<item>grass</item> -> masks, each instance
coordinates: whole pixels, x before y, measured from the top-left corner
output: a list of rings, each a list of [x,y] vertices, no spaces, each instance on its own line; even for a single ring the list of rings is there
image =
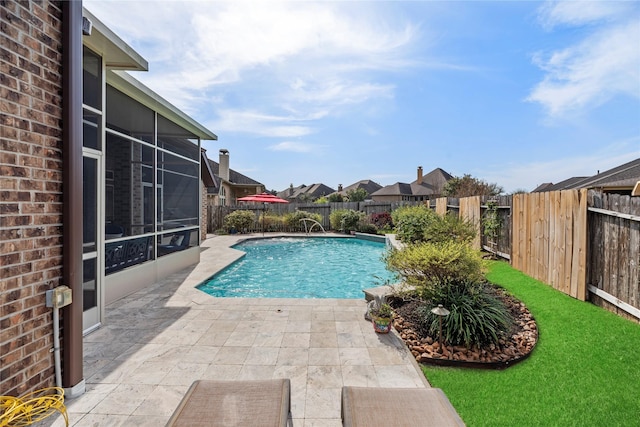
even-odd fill
[[[565,295],[501,262],[492,262],[488,276],[490,281],[503,287],[526,304],[536,319],[539,330],[539,339],[536,347],[527,360],[501,371],[425,366],[423,370],[430,383],[443,390],[467,426],[638,426],[640,418],[640,325],[619,317],[587,302],[582,302]]]

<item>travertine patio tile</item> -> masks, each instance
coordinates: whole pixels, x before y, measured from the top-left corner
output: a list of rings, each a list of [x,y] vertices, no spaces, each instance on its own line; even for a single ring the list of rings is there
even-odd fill
[[[366,347],[366,345],[363,334],[359,333],[338,333],[337,336],[338,346],[342,348],[347,347],[354,347],[361,348]]]
[[[310,333],[285,332],[283,336],[282,347],[309,348],[310,342]]]
[[[212,362],[215,356],[219,351],[221,347],[219,346],[198,345],[194,345],[184,352],[180,362],[178,363],[184,363],[209,364]]]
[[[152,393],[156,386],[147,384],[120,384],[99,403],[93,408],[92,413],[101,414],[129,415],[133,413],[148,396]]]
[[[152,392],[134,411],[132,415],[137,416],[141,415],[154,416],[163,416],[170,417],[173,412],[180,402],[182,398],[188,389],[191,383],[189,385],[181,386],[168,386],[160,385],[156,387]]]
[[[280,349],[279,347],[252,347],[249,352],[244,365],[276,365]]]
[[[209,363],[196,363],[180,362],[172,367],[170,370],[158,384],[165,385],[190,385],[194,381],[200,379],[209,366]]]
[[[406,365],[391,365],[389,366],[375,366],[376,373],[381,388],[382,387],[406,387],[410,388],[417,387],[424,387],[425,385],[419,377],[415,375],[415,370],[412,366]]]
[[[232,333],[232,331],[218,331],[214,329],[216,328],[212,328],[203,334],[195,345],[200,346],[222,346],[225,344]]]
[[[311,321],[288,321],[286,327],[285,332],[299,332],[310,333],[311,331]]]
[[[312,320],[311,325],[311,332],[329,332],[336,333],[336,326],[335,321],[317,320]]]
[[[291,307],[289,314],[289,321],[311,321],[312,316],[312,312],[305,307]]]
[[[250,347],[228,347],[224,346],[226,347],[221,347],[217,354],[214,357],[212,363],[217,364],[231,364],[240,364],[238,365],[244,364],[248,354]]]
[[[342,427],[342,422],[338,419],[305,419],[304,422],[303,427]]]
[[[122,379],[122,384],[160,384],[165,376],[171,371],[174,365],[172,363],[168,363],[164,361],[146,361],[141,364],[132,372],[127,377]]]
[[[311,315],[311,320],[314,321],[333,321],[335,320],[334,313],[331,307],[325,307],[321,306],[319,307],[314,307],[314,310]],[[315,309],[326,308],[327,308],[328,309],[323,311]]]
[[[371,360],[374,365],[399,365],[407,363],[406,358],[401,357],[404,355],[399,350],[394,347],[379,348],[375,348],[369,347],[368,349],[369,355]]]
[[[262,331],[257,334],[253,346],[256,347],[280,347],[284,336],[284,332]]]
[[[236,380],[243,365],[239,364],[233,365],[211,364],[204,373],[202,379],[207,380]]]
[[[311,333],[310,348],[338,348],[337,336],[335,332],[322,332],[320,333]]]
[[[379,383],[375,368],[371,365],[351,365],[342,367],[342,377],[344,386],[373,387],[379,387]]]
[[[339,352],[337,348],[315,348],[312,346],[309,350],[309,359],[308,361],[309,365],[333,365],[340,366],[340,361]]]
[[[325,365],[321,366],[310,366],[308,368],[308,373],[307,388],[339,388],[343,386],[341,366],[329,366]]]
[[[307,390],[305,402],[305,419],[309,418],[310,419],[340,419],[340,404],[341,388],[315,388],[307,387]]]
[[[237,331],[233,331],[223,346],[231,346],[244,347],[244,346],[248,347],[252,346],[257,336],[257,332]]]
[[[362,333],[361,328],[360,330],[359,322],[355,321],[339,321],[335,323],[335,328],[337,333]]]
[[[353,365],[372,365],[372,363],[367,348],[339,348],[339,355],[342,366]]]
[[[169,416],[141,415],[130,415],[126,420],[124,425],[132,427],[152,427],[165,426],[171,416]]]
[[[283,365],[298,366],[300,365],[305,366],[308,364],[309,350],[308,348],[288,347],[281,347],[279,352],[278,359],[276,363],[278,366]]]
[[[261,380],[272,379],[275,370],[275,366],[257,365],[243,365],[241,368],[237,378],[237,380]]]

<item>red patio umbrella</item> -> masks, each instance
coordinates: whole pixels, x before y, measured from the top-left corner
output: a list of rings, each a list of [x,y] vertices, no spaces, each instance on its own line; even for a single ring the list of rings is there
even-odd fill
[[[258,202],[264,204],[264,210],[266,213],[266,203],[289,203],[288,201],[271,194],[264,192],[266,193],[256,194],[236,199],[242,202]],[[265,215],[263,213],[263,218],[262,229],[264,236],[264,219]]]
[[[280,198],[274,195],[267,193],[261,193],[240,198],[236,199],[239,201],[250,202],[275,203],[289,203],[288,201]]]

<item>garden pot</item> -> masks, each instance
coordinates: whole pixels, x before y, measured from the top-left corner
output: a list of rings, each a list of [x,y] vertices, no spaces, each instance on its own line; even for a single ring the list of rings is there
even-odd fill
[[[379,317],[372,316],[372,322],[374,329],[375,333],[383,333],[381,334],[389,333],[391,329],[393,323],[391,318],[387,318]]]

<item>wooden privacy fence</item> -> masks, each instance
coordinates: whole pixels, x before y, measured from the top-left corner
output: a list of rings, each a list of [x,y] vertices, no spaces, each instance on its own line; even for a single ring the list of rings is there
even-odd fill
[[[589,195],[588,222],[588,247],[587,286],[590,293],[590,300],[595,304],[604,307],[625,317],[631,316],[640,320],[640,197],[621,196],[617,194],[601,194],[590,190]]]
[[[536,279],[540,280],[573,297],[584,301],[587,297],[586,286],[587,222],[587,189],[551,192],[519,194],[513,195],[512,218],[512,227],[513,239],[511,261],[513,267]]]

